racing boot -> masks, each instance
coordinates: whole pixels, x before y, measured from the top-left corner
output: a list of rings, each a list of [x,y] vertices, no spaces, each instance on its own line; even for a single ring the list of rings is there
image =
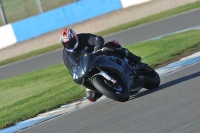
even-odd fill
[[[103,94],[100,93],[89,89],[86,89],[86,97],[90,102],[94,102],[100,98]]]
[[[141,57],[137,56],[130,52],[126,49],[127,55],[126,53],[126,58],[130,61],[134,63],[136,67],[140,62],[141,60]]]
[[[141,57],[137,56],[130,52],[126,49],[124,49],[125,53],[126,53],[125,56],[131,63],[133,67],[135,75],[133,78],[133,83],[132,81],[133,88],[135,88],[137,90],[136,88],[138,88],[138,89],[145,84],[144,77],[140,75],[138,75],[137,71],[138,71],[144,67],[143,64],[139,63],[141,62]]]
[[[122,57],[128,58],[127,59],[135,64],[135,66],[140,63],[141,59],[141,57],[137,56],[130,52],[129,51],[128,49],[124,48],[120,47],[122,48],[115,48],[113,51],[113,53]]]

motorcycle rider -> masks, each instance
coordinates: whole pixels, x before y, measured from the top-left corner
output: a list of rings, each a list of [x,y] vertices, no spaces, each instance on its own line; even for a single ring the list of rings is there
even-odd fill
[[[70,55],[75,52],[80,50],[87,49],[88,52],[91,52],[96,51],[102,48],[106,51],[108,52],[112,52],[115,55],[127,58],[130,61],[135,63],[133,64],[137,64],[140,63],[141,59],[141,57],[137,56],[132,53],[127,50],[129,49],[124,48],[116,41],[106,42],[108,43],[104,44],[105,41],[104,41],[103,37],[99,36],[89,33],[84,33],[76,34],[76,33],[73,29],[69,28],[64,28],[66,29],[63,29],[60,35],[60,40],[63,46],[64,46],[63,51],[62,57],[65,65],[69,70],[70,74],[72,75],[73,68],[70,63],[69,58]],[[89,84],[85,86],[87,87],[86,91],[86,96],[89,101],[93,102],[100,98],[102,95],[101,93],[97,92],[97,90],[91,85]]]

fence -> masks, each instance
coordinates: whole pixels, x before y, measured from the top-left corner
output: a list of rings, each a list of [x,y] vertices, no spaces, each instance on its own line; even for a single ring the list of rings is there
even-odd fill
[[[28,17],[42,13],[58,7],[71,3],[78,0],[0,0],[0,26],[20,20]]]

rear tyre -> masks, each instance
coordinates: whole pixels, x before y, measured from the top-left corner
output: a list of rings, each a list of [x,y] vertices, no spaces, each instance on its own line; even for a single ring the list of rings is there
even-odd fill
[[[158,87],[160,84],[160,78],[158,74],[155,70],[148,66],[146,66],[145,69],[145,71],[150,71],[148,73],[143,75],[146,82],[144,86],[144,88],[148,89],[151,90],[149,89],[154,89]]]
[[[103,94],[108,97],[116,101],[123,102],[128,101],[130,96],[128,92],[124,90],[120,84],[117,84],[116,89],[115,88],[112,84],[109,84],[110,81],[109,81],[102,76],[101,75],[97,75],[93,77],[93,84],[96,89]]]

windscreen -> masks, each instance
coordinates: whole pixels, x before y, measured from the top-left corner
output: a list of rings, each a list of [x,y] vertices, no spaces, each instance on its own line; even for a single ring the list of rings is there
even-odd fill
[[[83,51],[76,51],[78,52],[74,52],[74,53],[70,55],[69,59],[71,63],[73,66],[80,65],[80,63],[82,56]]]

